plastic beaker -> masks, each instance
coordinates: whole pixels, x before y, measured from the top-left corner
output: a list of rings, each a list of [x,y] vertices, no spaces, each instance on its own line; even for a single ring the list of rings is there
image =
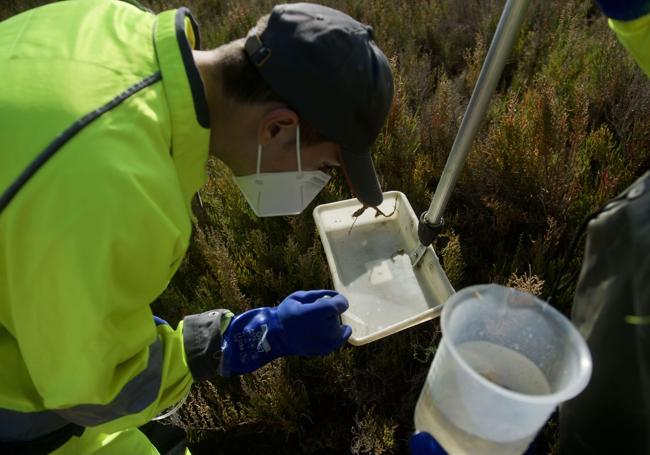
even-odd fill
[[[450,454],[466,453],[477,454],[495,453],[502,454],[522,454],[558,404],[575,396],[585,388],[591,375],[591,356],[584,340],[568,319],[545,302],[530,294],[513,289],[491,284],[468,287],[453,295],[444,305],[441,318],[442,338],[416,406],[414,417],[416,430],[430,432]]]

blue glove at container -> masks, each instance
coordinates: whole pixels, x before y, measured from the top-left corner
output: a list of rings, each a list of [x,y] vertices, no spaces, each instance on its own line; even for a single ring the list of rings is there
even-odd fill
[[[412,435],[409,440],[410,454],[413,455],[448,455],[448,453],[437,441],[430,433],[423,431],[417,432]],[[532,455],[538,452],[536,443],[534,440],[533,442],[524,453],[523,455]]]
[[[447,453],[441,445],[427,432],[417,432],[412,435],[409,440],[410,451],[411,455],[447,455]]]
[[[326,355],[341,346],[351,336],[351,328],[341,323],[340,316],[349,306],[346,297],[330,289],[316,291],[298,291],[288,296],[279,306],[271,308],[267,307],[253,309],[234,317],[223,335],[222,342],[222,352],[219,370],[221,376],[231,376],[251,372],[278,357],[291,355],[318,356]]]

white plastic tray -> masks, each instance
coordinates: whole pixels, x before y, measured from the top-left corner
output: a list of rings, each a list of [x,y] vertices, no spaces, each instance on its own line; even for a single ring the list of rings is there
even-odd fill
[[[354,345],[363,345],[439,316],[442,305],[454,291],[431,246],[416,270],[412,268],[408,254],[419,245],[417,234],[418,219],[404,194],[398,191],[384,192],[384,202],[378,207],[387,215],[395,210],[390,217],[375,216],[376,212],[370,208],[355,220],[352,215],[362,207],[356,198],[317,206],[313,214],[325,252],[336,290],[347,297],[350,307],[342,316],[343,322],[353,327],[349,342]]]

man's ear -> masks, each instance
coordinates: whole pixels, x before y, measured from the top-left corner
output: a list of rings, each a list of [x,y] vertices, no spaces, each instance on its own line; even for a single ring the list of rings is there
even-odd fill
[[[276,108],[266,113],[260,121],[258,129],[258,143],[265,146],[273,139],[279,135],[295,129],[299,122],[298,115],[292,110],[283,106],[282,108]]]

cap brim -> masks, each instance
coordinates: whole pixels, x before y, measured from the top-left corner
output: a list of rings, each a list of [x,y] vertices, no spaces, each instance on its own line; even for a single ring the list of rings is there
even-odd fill
[[[341,151],[342,164],[350,187],[355,197],[364,204],[372,207],[380,205],[383,200],[383,195],[377,177],[372,159],[369,151],[361,152],[352,152],[343,148]]]

